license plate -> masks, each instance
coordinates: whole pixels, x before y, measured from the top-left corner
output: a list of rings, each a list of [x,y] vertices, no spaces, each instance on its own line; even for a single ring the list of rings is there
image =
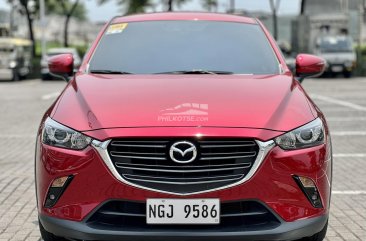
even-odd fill
[[[332,68],[332,72],[342,72],[343,71],[343,67],[341,66],[333,66]]]
[[[147,224],[220,224],[220,199],[147,199],[146,214],[146,220]]]

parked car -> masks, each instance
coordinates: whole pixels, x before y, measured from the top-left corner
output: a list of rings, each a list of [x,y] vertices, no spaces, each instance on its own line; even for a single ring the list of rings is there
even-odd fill
[[[8,80],[17,81],[22,78],[24,78],[31,72],[32,66],[31,60],[32,58],[32,45],[31,41],[25,39],[5,37],[0,37],[0,80]]]
[[[50,57],[62,54],[65,54],[69,53],[73,55],[74,63],[74,65],[75,73],[79,67],[80,67],[81,62],[81,59],[79,54],[77,50],[74,48],[52,48],[47,51],[46,55],[42,57],[41,62],[41,76],[42,80],[48,80],[53,79],[53,76],[50,74],[48,66],[48,60]]]
[[[339,36],[326,36],[318,38],[317,41],[315,53],[323,58],[327,61],[326,73],[334,76],[337,74],[342,74],[344,77],[349,78],[351,77],[353,72],[356,67],[356,62],[357,58],[356,53],[353,47],[353,42],[352,38],[346,35],[341,35]]]
[[[320,75],[325,69],[325,60],[311,55],[301,54],[296,58],[296,77],[291,73],[275,42],[261,22],[256,19],[230,15],[206,13],[156,13],[113,18],[103,29],[87,54],[77,73],[73,76],[73,54],[63,54],[49,59],[49,71],[69,82],[58,99],[45,113],[38,132],[36,151],[36,185],[41,235],[45,241],[56,241],[65,238],[73,240],[249,240],[290,240],[321,241],[325,236],[328,224],[332,176],[332,151],[329,130],[324,116],[299,84],[304,78]]]

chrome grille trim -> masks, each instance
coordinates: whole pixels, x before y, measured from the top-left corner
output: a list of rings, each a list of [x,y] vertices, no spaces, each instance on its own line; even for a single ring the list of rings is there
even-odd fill
[[[146,143],[146,141],[140,140],[132,140],[134,141],[129,140],[127,141],[119,140],[117,141],[113,141],[112,140],[111,145],[113,145],[117,143]],[[168,143],[168,141],[149,141],[149,143],[159,143],[161,144]]]
[[[239,180],[241,178],[230,178],[232,179],[218,180],[207,181],[189,182],[179,182],[163,181],[149,180],[149,182],[155,183],[168,184],[181,185],[198,184],[203,184],[214,183],[223,182]],[[135,178],[126,178],[133,181],[145,181],[147,180]]]
[[[256,152],[252,152],[254,153],[250,155],[234,156],[218,157],[201,157],[200,160],[218,160],[233,159],[243,158],[250,157],[254,157],[256,154]]]
[[[255,144],[231,144],[229,145],[200,145],[201,148],[220,148],[241,147],[255,146]]]
[[[118,155],[112,154],[112,153],[111,151],[111,155],[115,157],[127,158],[136,159],[142,159],[157,160],[166,160],[166,158],[164,157],[157,157],[141,156],[134,156],[122,155]]]
[[[131,144],[111,144],[112,146],[116,146],[131,147],[136,147],[151,148],[166,148],[166,145],[147,145]]]
[[[229,170],[246,169],[250,167],[250,166],[251,165],[242,167],[220,168],[201,169],[197,170],[177,170],[163,169],[159,169],[153,168],[155,169],[147,168],[129,167],[125,165],[121,166],[121,165],[116,167],[121,168],[133,170],[149,171],[156,172],[160,172],[179,173],[192,173],[209,172],[213,172]]]
[[[223,178],[231,177],[231,178],[235,177],[240,178],[244,176],[243,174],[240,174],[236,175],[227,175],[223,176],[207,177],[195,178],[191,178],[189,179],[195,180],[206,179]],[[126,175],[122,175],[126,177],[127,176],[142,177],[152,179],[165,179],[169,180],[174,179],[182,179],[180,178],[169,178],[165,177],[165,178],[160,177],[148,176],[141,176],[129,174],[124,174]]]
[[[214,153],[201,153],[202,156],[206,156],[219,155],[234,155],[249,154],[254,154],[255,156],[256,152],[234,152],[218,153],[220,152],[216,153],[216,152]]]
[[[189,165],[185,166],[176,166],[158,165],[154,165],[138,164],[134,164],[117,162],[115,163],[117,167],[120,166],[127,165],[131,166],[144,167],[150,167],[155,168],[153,167],[164,168],[171,168],[186,169],[193,168],[191,169],[197,168],[195,169],[202,168],[210,168],[208,167],[216,168],[232,166],[239,166],[248,165],[245,167],[249,168],[251,165],[251,163],[230,164],[220,165],[210,165],[192,166]]]
[[[236,141],[231,141],[225,140],[215,141],[209,140],[211,141],[199,141],[199,143],[204,144],[210,143],[208,144],[217,143],[221,143],[219,144],[228,143],[241,143],[253,146],[256,144],[254,141],[245,141],[247,140],[240,141],[242,140]]]
[[[273,140],[267,141],[268,142],[263,142],[256,140],[256,143],[259,147],[259,151],[256,159],[254,162],[252,167],[245,177],[235,183],[217,188],[199,191],[197,192],[184,193],[164,191],[152,188],[147,187],[133,183],[127,180],[120,175],[109,156],[107,149],[112,140],[109,140],[102,142],[93,139],[92,145],[94,149],[98,152],[100,156],[112,173],[116,179],[125,184],[135,187],[151,191],[162,193],[177,195],[184,196],[205,193],[216,191],[228,188],[242,184],[246,182],[252,178],[258,169],[269,152],[274,148],[275,144]]]
[[[163,156],[166,154],[164,153],[151,153],[135,152],[121,152],[111,151],[110,153],[117,155],[121,155],[119,154],[125,155],[123,154],[130,155],[159,155]]]

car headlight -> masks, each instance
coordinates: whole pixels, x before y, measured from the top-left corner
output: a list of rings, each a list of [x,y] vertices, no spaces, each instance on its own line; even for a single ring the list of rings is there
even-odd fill
[[[350,68],[354,66],[354,63],[351,61],[346,61],[344,64],[346,68]]]
[[[11,68],[15,68],[16,67],[18,63],[16,61],[12,60],[9,64],[10,69]]]
[[[60,124],[48,117],[45,122],[43,131],[42,136],[42,143],[52,146],[64,148],[77,150],[81,150],[87,147],[91,143],[92,139],[78,132]]]
[[[324,144],[325,139],[324,132],[324,128],[322,120],[318,117],[317,119],[301,127],[276,138],[275,139],[276,144],[283,149],[288,150],[293,150],[298,149],[307,148]]]

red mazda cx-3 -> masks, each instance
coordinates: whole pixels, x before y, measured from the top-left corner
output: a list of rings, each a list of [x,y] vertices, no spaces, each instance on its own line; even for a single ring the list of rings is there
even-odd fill
[[[325,61],[314,56],[302,54],[296,58],[296,75],[290,72],[275,42],[263,25],[256,19],[220,14],[198,13],[156,13],[114,18],[103,29],[87,54],[78,72],[74,76],[72,55],[64,54],[49,59],[49,68],[52,73],[68,81],[66,88],[46,113],[39,127],[36,151],[36,183],[40,228],[44,241],[71,240],[200,240],[294,240],[321,241],[326,233],[329,213],[332,173],[332,155],[329,131],[324,116],[299,84],[304,78],[319,75],[324,71]]]

